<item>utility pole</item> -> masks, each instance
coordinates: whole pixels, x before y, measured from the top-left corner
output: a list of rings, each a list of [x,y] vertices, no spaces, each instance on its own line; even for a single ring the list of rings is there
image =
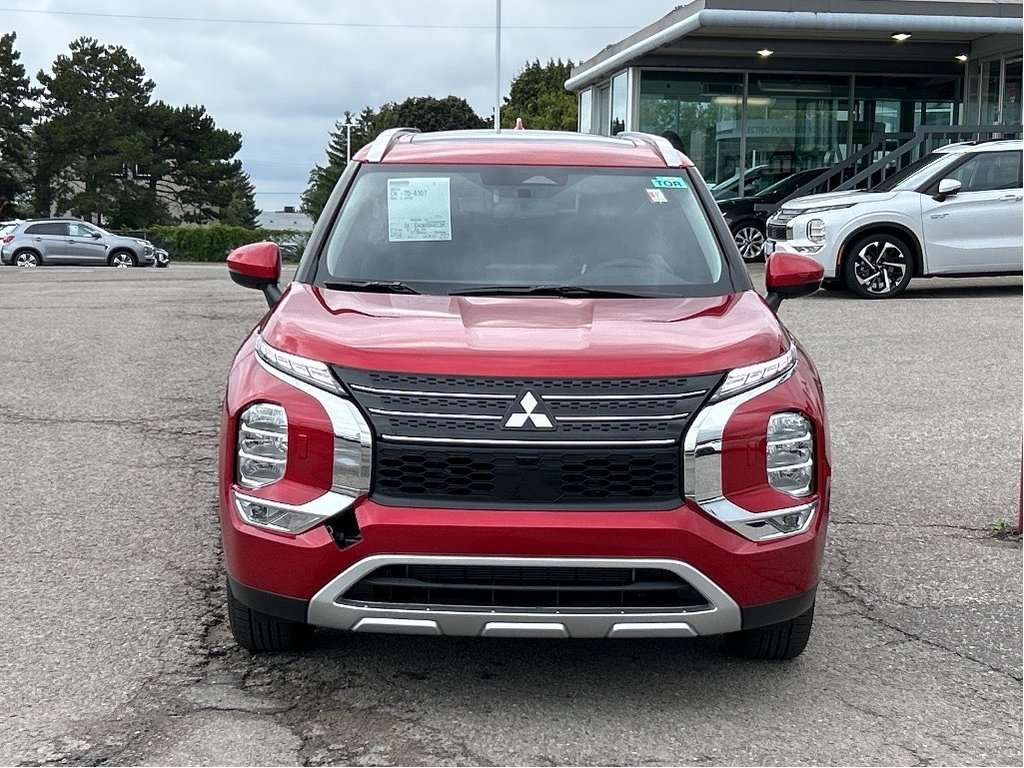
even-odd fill
[[[501,79],[501,0],[496,0],[495,44],[495,96],[494,119],[494,128],[496,132],[500,132]]]

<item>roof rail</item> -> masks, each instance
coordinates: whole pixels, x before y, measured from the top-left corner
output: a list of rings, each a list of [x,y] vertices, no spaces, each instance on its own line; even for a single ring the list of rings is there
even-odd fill
[[[370,146],[367,156],[367,162],[376,163],[382,160],[402,135],[420,133],[419,128],[407,127],[398,127],[386,130],[380,133]]]
[[[618,132],[617,137],[621,138],[638,140],[650,146],[658,152],[669,167],[683,167],[683,156],[666,138],[652,134],[640,132]]]

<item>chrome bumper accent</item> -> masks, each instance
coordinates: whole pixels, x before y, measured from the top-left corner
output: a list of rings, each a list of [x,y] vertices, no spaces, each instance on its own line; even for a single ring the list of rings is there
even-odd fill
[[[496,637],[620,638],[627,637],[687,637],[725,633],[741,630],[741,612],[735,601],[705,575],[685,562],[668,559],[478,557],[409,555],[374,555],[358,561],[332,580],[310,600],[307,621],[314,625],[352,631]],[[534,611],[450,607],[434,608],[396,605],[387,607],[342,601],[342,595],[364,577],[379,567],[393,564],[435,564],[472,566],[658,568],[674,572],[687,581],[707,599],[712,607],[693,610],[564,610],[540,609]]]

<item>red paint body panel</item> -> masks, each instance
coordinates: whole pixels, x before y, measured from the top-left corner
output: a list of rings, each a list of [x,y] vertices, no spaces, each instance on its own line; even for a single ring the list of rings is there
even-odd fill
[[[824,275],[824,269],[818,262],[804,255],[782,252],[775,252],[767,259],[765,278],[765,284],[768,291],[786,292],[785,290],[820,283]]]
[[[500,298],[399,295],[326,290],[294,282],[264,324],[263,334],[268,343],[284,351],[317,360],[363,369],[467,375],[594,377],[684,375],[712,372],[772,359],[788,350],[789,340],[774,315],[757,294],[747,292],[718,297],[675,299],[569,299],[549,297]]]
[[[270,280],[276,282],[280,280],[281,266],[279,246],[273,242],[258,242],[241,246],[228,254],[227,263],[229,270],[253,278]]]

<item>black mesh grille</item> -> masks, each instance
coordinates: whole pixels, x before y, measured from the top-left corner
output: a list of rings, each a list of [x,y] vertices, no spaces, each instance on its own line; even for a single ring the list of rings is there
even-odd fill
[[[428,448],[380,443],[377,453],[374,498],[384,502],[402,503],[411,499],[440,505],[448,501],[471,503],[475,506],[530,505],[640,505],[670,507],[680,503],[680,470],[678,445],[660,449],[634,448],[629,451],[590,449],[525,451],[516,449]]]
[[[363,604],[416,606],[501,608],[513,610],[560,609],[692,609],[708,605],[708,601],[686,581],[674,572],[656,568],[638,568],[427,565],[390,565],[380,567],[348,589],[341,600]]]

